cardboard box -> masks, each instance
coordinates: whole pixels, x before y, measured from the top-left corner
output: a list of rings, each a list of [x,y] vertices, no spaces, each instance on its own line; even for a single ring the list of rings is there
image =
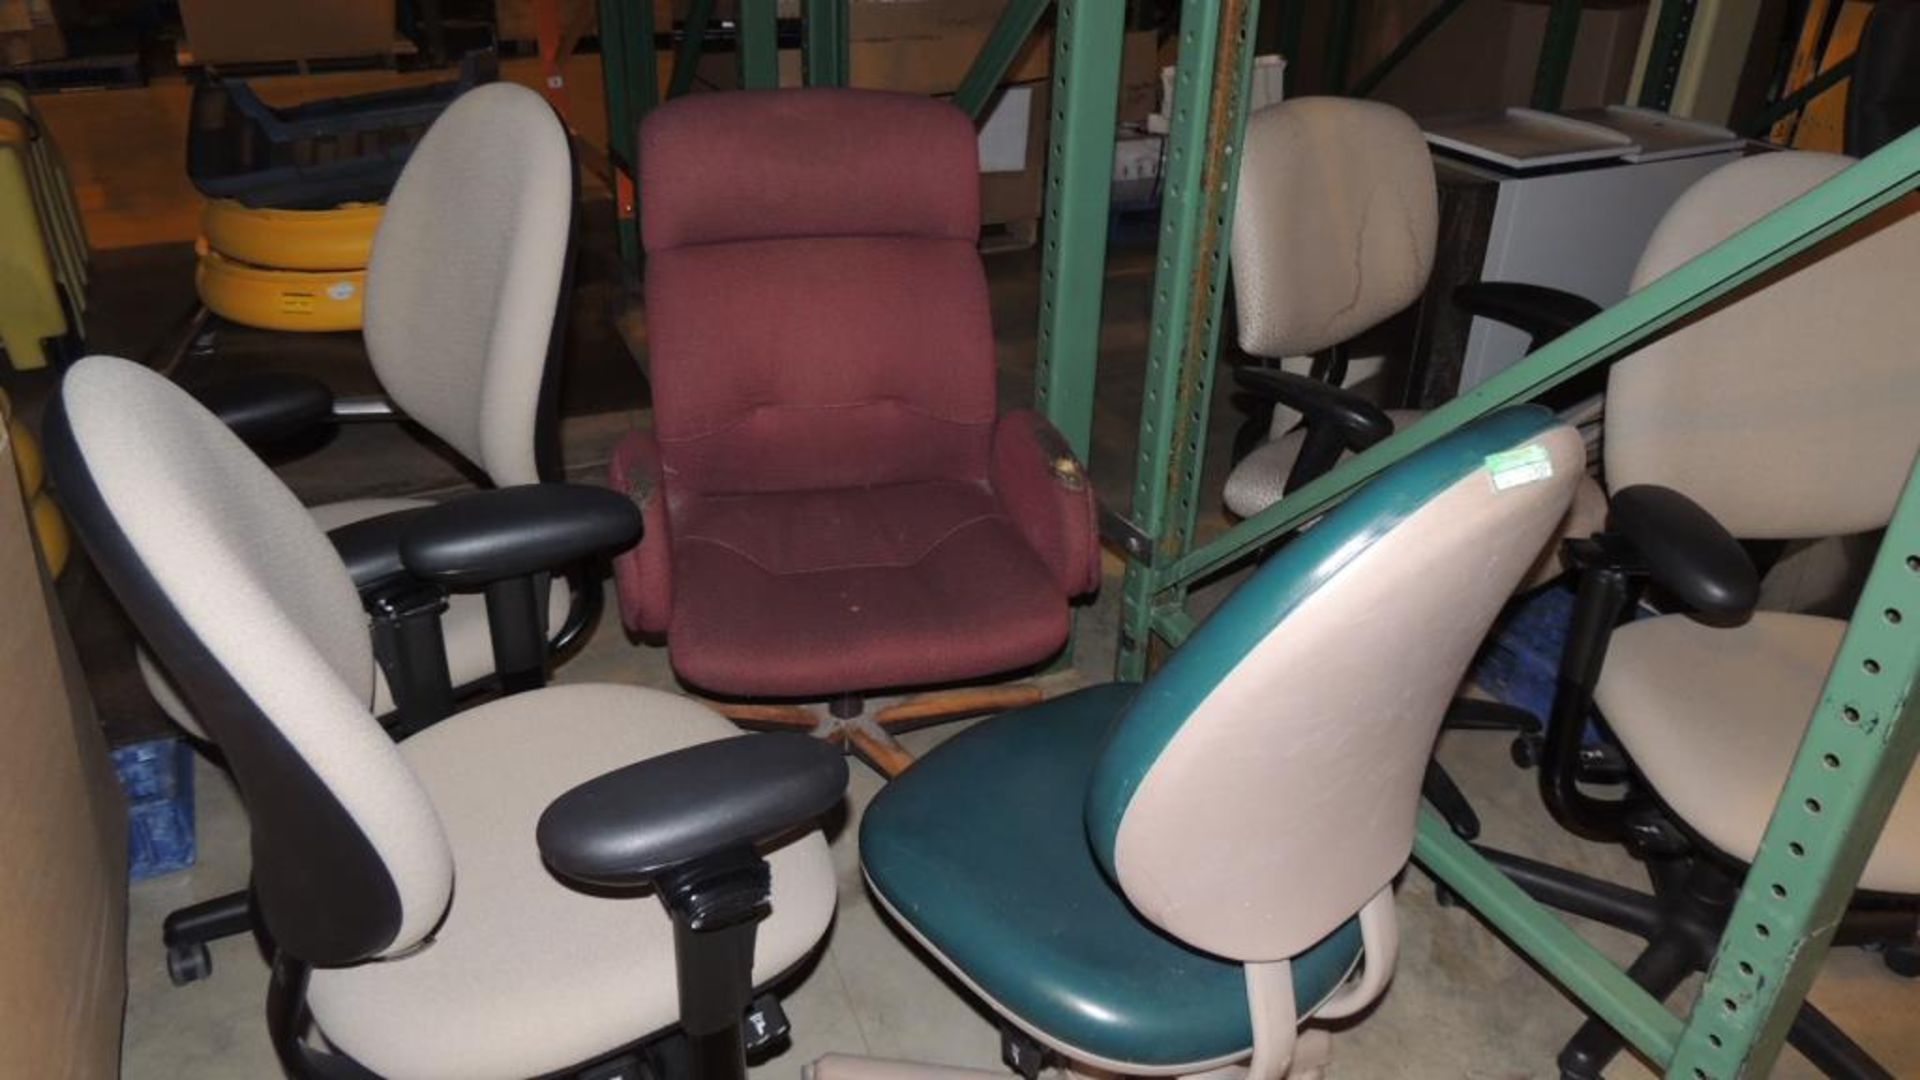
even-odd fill
[[[1117,119],[1122,123],[1144,124],[1147,117],[1156,110],[1160,93],[1160,62],[1156,34],[1152,31],[1132,31],[1124,38]]]
[[[1030,111],[1027,121],[1025,167],[1018,171],[982,172],[981,177],[981,215],[983,226],[983,246],[989,250],[1005,250],[1029,246],[1037,240],[1039,219],[1044,207],[1044,177],[1048,151],[1050,83],[1040,80],[1009,89],[1024,89]]]
[[[10,445],[0,428],[0,592],[7,609],[0,621],[0,759],[0,924],[0,1071],[10,1076],[76,1080],[118,1076],[126,989],[126,864],[124,811],[73,647],[37,557]]]
[[[396,40],[395,0],[189,0],[179,0],[191,60],[200,65],[331,59],[386,55],[394,52]]]
[[[0,65],[17,66],[65,58],[66,44],[49,0],[0,0]]]

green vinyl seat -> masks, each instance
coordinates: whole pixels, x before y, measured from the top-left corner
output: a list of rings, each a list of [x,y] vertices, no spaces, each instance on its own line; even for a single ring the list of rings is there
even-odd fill
[[[1253,1045],[1242,965],[1193,949],[1139,918],[1097,863],[1081,818],[1087,784],[1114,722],[1133,698],[1138,685],[1110,682],[983,722],[951,740],[884,789],[864,817],[860,840],[867,880],[895,916],[963,972],[978,991],[1027,1024],[1113,1059],[1164,1067],[1236,1055]],[[1327,998],[1360,960],[1361,940],[1357,921],[1349,920],[1293,963],[1295,999],[1315,1004]]]
[[[859,836],[865,874],[880,904],[950,972],[1016,1029],[1078,1068],[1134,1075],[1193,1075],[1246,1060],[1250,1080],[1311,1073],[1325,1038],[1299,1039],[1302,1022],[1351,1016],[1384,991],[1397,952],[1392,883],[1409,857],[1424,770],[1443,714],[1492,619],[1567,509],[1586,457],[1578,433],[1545,410],[1528,406],[1496,413],[1446,436],[1384,472],[1274,554],[1144,684],[1110,683],[998,716],[947,742],[889,784],[867,809]],[[887,1075],[826,1057],[814,1080]]]

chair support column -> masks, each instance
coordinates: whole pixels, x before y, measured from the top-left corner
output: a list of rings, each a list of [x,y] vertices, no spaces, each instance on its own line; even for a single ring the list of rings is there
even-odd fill
[[[751,1002],[753,954],[757,925],[770,912],[770,868],[752,848],[742,848],[683,865],[662,875],[655,883],[673,922],[681,1023],[688,1040],[691,1080],[741,1080],[746,1074],[743,1019]]]

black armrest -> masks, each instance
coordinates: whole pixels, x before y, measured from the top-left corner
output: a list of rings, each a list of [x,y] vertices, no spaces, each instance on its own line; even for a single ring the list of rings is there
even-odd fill
[[[327,535],[345,564],[355,586],[362,592],[408,577],[400,552],[401,541],[414,521],[432,507],[417,507],[349,523],[331,530]]]
[[[474,493],[422,510],[409,520],[398,545],[401,562],[414,578],[453,588],[470,588],[559,569],[587,557],[628,548],[640,537],[642,514],[624,494],[598,487],[553,483],[525,485]]]
[[[310,434],[329,422],[335,396],[325,384],[307,376],[279,373],[255,373],[224,379],[193,391],[194,396],[244,441],[254,446],[270,446]]]
[[[1688,497],[1669,488],[1653,485],[1636,485],[1614,492],[1609,505],[1609,531],[1624,539],[1645,565],[1651,579],[1699,613],[1722,619],[1739,619],[1752,611],[1758,599],[1758,574],[1746,550],[1712,515]]]
[[[1266,398],[1285,404],[1301,412],[1310,428],[1328,424],[1340,434],[1342,445],[1358,453],[1393,434],[1393,422],[1380,407],[1347,390],[1320,379],[1275,368],[1240,366],[1235,368],[1235,379],[1242,388]]]
[[[1454,304],[1471,314],[1489,318],[1517,328],[1532,337],[1530,348],[1536,349],[1599,313],[1601,306],[1579,295],[1550,287],[1519,282],[1484,281],[1458,285],[1453,294]]]
[[[800,733],[740,735],[683,749],[617,769],[573,788],[548,806],[537,825],[537,841],[544,860],[556,873],[570,880],[606,888],[644,884],[670,868],[767,840],[821,816],[842,797],[848,779],[844,756],[838,749]]]

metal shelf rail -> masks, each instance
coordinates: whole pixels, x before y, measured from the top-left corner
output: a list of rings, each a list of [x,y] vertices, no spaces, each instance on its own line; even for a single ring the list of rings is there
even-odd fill
[[[1920,131],[1891,144],[1388,439],[1201,546],[1191,544],[1223,296],[1239,149],[1244,129],[1258,0],[1184,0],[1153,292],[1152,326],[1132,504],[1123,528],[1144,542],[1128,545],[1118,675],[1143,677],[1153,643],[1177,646],[1196,625],[1186,606],[1188,588],[1309,523],[1382,470],[1482,414],[1531,398],[1650,340],[1675,323],[1920,186]],[[1415,859],[1522,952],[1671,1075],[1707,1080],[1766,1075],[1920,745],[1920,515],[1920,473],[1908,482],[1698,1004],[1678,1017],[1425,811],[1416,838]],[[1056,0],[1051,139],[1045,218],[1037,403],[1083,454],[1088,448],[1095,384],[1114,110],[1124,5],[1088,0]],[[961,102],[977,115],[1047,0],[1013,0],[965,81]],[[808,0],[810,84],[844,83],[846,18],[843,0]],[[625,114],[611,109],[630,164],[631,127],[652,98],[651,53],[645,64],[608,65],[608,96],[627,102]],[[603,21],[650,33],[644,2],[603,2]],[[741,32],[771,37],[771,20],[746,15]],[[770,42],[742,45],[743,58],[770,54]],[[644,93],[626,82],[644,70]]]

